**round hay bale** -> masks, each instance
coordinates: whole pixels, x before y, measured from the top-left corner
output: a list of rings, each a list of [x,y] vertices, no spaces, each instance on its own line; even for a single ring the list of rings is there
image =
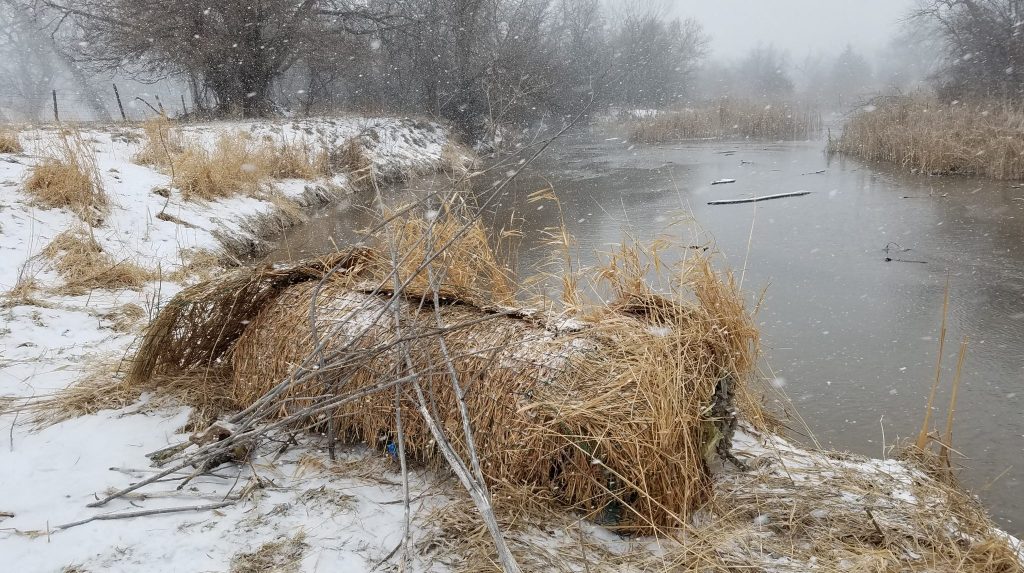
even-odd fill
[[[705,501],[711,490],[707,459],[719,434],[709,412],[719,382],[727,377],[740,378],[747,372],[737,371],[737,352],[756,341],[756,330],[749,322],[722,324],[721,309],[698,303],[683,306],[657,297],[637,297],[565,328],[523,317],[501,315],[464,304],[445,304],[435,313],[432,301],[402,299],[397,310],[388,304],[389,297],[352,290],[351,281],[341,280],[323,284],[316,302],[316,325],[325,346],[315,381],[294,386],[277,399],[282,417],[333,393],[346,393],[417,372],[430,409],[461,456],[467,454],[452,372],[464,392],[483,472],[491,484],[509,483],[549,488],[560,500],[597,521],[640,532],[681,525],[687,513]],[[316,347],[310,326],[310,306],[317,283],[307,282],[288,287],[260,310],[237,341],[231,353],[232,397],[244,408],[290,377]],[[387,390],[337,408],[333,415],[338,438],[360,441],[386,451],[395,439],[394,393]],[[408,455],[430,465],[443,463],[430,431],[419,412],[415,391],[407,384],[401,390],[402,417]]]

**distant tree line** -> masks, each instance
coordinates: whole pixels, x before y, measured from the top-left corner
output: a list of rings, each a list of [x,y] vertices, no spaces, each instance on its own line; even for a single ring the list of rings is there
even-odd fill
[[[285,108],[311,113],[346,106],[427,112],[447,119],[472,136],[480,135],[489,125],[517,124],[572,115],[590,106],[665,107],[688,97],[707,42],[699,23],[671,18],[648,2],[625,3],[610,11],[598,0],[217,0],[0,0],[24,14],[32,14],[42,37],[53,38],[57,49],[79,70],[95,73],[115,73],[144,81],[173,80],[187,86],[192,102],[210,115],[264,116]]]
[[[881,80],[866,58],[849,45],[837,54],[812,53],[801,62],[794,64],[787,53],[771,45],[761,45],[754,47],[734,62],[716,62],[705,65],[698,82],[700,99],[718,99],[726,97],[769,105],[779,103],[801,103],[810,108],[829,110],[846,110],[880,89]]]

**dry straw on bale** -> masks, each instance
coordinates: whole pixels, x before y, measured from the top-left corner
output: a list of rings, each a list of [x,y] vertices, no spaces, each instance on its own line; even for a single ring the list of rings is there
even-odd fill
[[[580,310],[577,322],[501,310],[511,299],[507,272],[495,263],[482,229],[460,235],[451,232],[458,224],[423,221],[393,224],[390,245],[408,261],[432,261],[430,266],[398,265],[402,296],[390,303],[391,265],[380,249],[348,253],[330,261],[283,269],[239,271],[182,292],[157,318],[142,345],[129,378],[130,384],[146,384],[152,378],[208,371],[214,394],[226,395],[237,409],[256,404],[283,380],[298,380],[274,398],[275,415],[285,419],[327,396],[375,387],[413,371],[459,455],[470,455],[460,427],[459,403],[450,377],[454,375],[464,392],[481,466],[488,482],[536,486],[594,519],[637,532],[684,525],[686,515],[710,497],[709,463],[719,443],[728,440],[729,419],[716,419],[712,411],[732,417],[732,404],[713,404],[724,383],[742,397],[756,354],[757,332],[730,280],[712,272],[705,258],[690,259],[672,296],[659,296],[645,289],[638,252],[627,248],[602,272],[600,281],[617,293],[617,301]],[[333,427],[339,437],[387,449],[396,440],[394,395],[377,392],[333,410]],[[411,457],[432,465],[442,461],[410,388],[401,391],[405,449]],[[323,348],[317,376],[297,376],[296,369],[316,350],[310,322],[314,319]],[[442,249],[415,253],[428,227]],[[434,276],[439,282],[436,308],[430,285]],[[304,423],[324,425],[323,417]]]

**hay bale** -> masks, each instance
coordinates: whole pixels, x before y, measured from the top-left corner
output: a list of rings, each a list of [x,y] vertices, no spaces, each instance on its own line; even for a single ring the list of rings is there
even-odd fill
[[[443,328],[439,328],[432,302],[407,292],[395,312],[386,293],[375,292],[382,281],[373,273],[372,254],[358,261],[351,257],[347,269],[324,281],[324,264],[238,273],[186,290],[163,311],[144,343],[134,377],[205,367],[219,369],[209,384],[228,379],[230,387],[221,389],[239,409],[252,405],[283,380],[295,380],[296,370],[314,352],[310,308],[316,290],[316,325],[324,344],[320,374],[293,385],[276,400],[277,416],[285,417],[326,396],[346,393],[417,372],[435,413],[460,455],[467,455],[455,392],[443,357],[442,338],[465,396],[483,469],[490,483],[546,488],[558,499],[595,520],[639,532],[682,525],[688,513],[706,501],[711,493],[708,462],[730,421],[716,420],[710,412],[734,412],[731,407],[711,407],[722,380],[745,380],[758,333],[731,292],[705,264],[694,277],[695,302],[684,303],[641,292],[620,296],[620,303],[595,308],[581,320],[568,322],[501,313],[451,298],[438,310]],[[395,439],[394,394],[383,391],[339,408],[332,414],[338,437],[387,450]],[[427,425],[417,411],[415,394],[408,386],[401,391],[407,454],[427,464],[443,464]],[[323,418],[305,423],[327,427]]]
[[[218,277],[183,290],[168,303],[150,325],[126,375],[126,383],[138,387],[146,387],[152,379],[166,375],[174,376],[199,370],[221,368],[224,357],[252,319],[270,301],[290,285],[323,277],[331,268],[358,264],[369,255],[361,251],[354,250],[318,260],[307,261],[290,267],[267,266],[238,269],[224,273]]]

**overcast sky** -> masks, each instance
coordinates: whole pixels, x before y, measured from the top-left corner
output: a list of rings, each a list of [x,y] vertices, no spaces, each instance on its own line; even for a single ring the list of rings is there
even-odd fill
[[[838,52],[848,43],[867,55],[873,54],[891,40],[898,30],[899,22],[916,0],[673,0],[677,15],[694,17],[704,25],[705,30],[712,38],[712,57],[729,59],[743,54],[758,43],[771,44],[788,51],[792,58],[799,60],[809,53],[816,51]]]

